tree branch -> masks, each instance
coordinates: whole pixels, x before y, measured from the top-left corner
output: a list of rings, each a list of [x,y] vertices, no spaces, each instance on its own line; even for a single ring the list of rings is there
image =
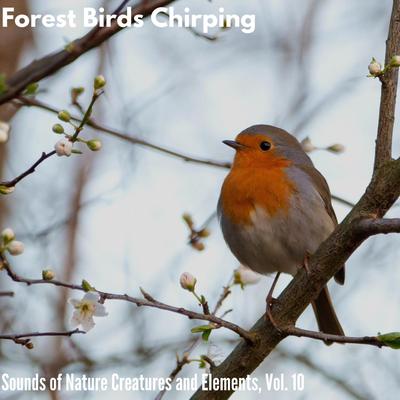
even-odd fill
[[[53,336],[51,337],[60,336],[67,336],[69,337],[75,334],[83,334],[87,333],[78,329],[64,332],[37,332],[18,334],[0,334],[0,340],[11,340],[15,342],[13,343],[19,344],[25,346],[30,343],[32,337],[38,337]]]
[[[0,292],[0,297],[14,297],[14,292],[10,291],[4,291]]]
[[[359,222],[358,227],[361,233],[366,233],[370,235],[382,234],[395,233],[400,233],[400,218],[387,219],[383,219],[379,218],[380,219],[364,219]]]
[[[214,160],[203,159],[184,154],[180,152],[174,151],[134,136],[122,133],[115,129],[104,126],[99,124],[92,119],[88,119],[87,125],[97,130],[127,142],[145,147],[182,160],[188,162],[229,169],[231,165],[229,162],[221,162]],[[21,105],[32,106],[54,113],[59,113],[58,109],[39,100],[22,96],[18,96],[18,100],[23,104]],[[71,116],[74,121],[81,122],[81,118],[75,116]],[[15,102],[16,105],[20,105],[20,103]]]
[[[320,332],[301,329],[293,326],[285,329],[283,332],[289,336],[306,337],[326,342],[344,343],[355,344],[370,345],[378,347],[390,347],[381,341],[375,336],[353,337],[327,334]]]
[[[96,289],[92,289],[100,295],[101,301],[110,300],[119,300],[129,302],[139,306],[143,306],[155,308],[186,316],[190,319],[202,320],[207,321],[213,324],[213,329],[218,329],[223,327],[234,332],[243,338],[246,343],[253,343],[254,339],[253,335],[239,326],[235,324],[217,317],[211,314],[203,314],[188,310],[184,308],[172,306],[158,301],[146,294],[146,299],[137,298],[124,294],[117,294],[105,292]],[[68,288],[74,290],[85,291],[82,285],[71,284],[56,280],[32,279],[25,278],[15,273],[4,255],[0,253],[0,268],[5,270],[10,278],[14,281],[27,284],[28,286],[38,284],[45,284]]]
[[[48,153],[43,152],[39,159],[30,167],[24,172],[15,178],[9,181],[1,182],[0,181],[0,186],[9,187],[14,187],[23,179],[31,174],[35,172],[36,169],[42,162],[56,154],[56,150],[54,150]]]
[[[16,73],[7,80],[7,91],[0,95],[0,105],[14,98],[24,90],[29,84],[40,81],[42,79],[47,77],[73,62],[82,55],[101,44],[124,28],[120,27],[114,19],[112,26],[101,28],[97,26],[84,36],[67,45],[65,49],[48,55],[38,60],[34,61],[30,64]],[[132,8],[132,17],[140,13],[145,17],[149,16],[156,8],[170,4],[174,0],[142,0],[139,4]]]
[[[385,74],[380,77],[382,83],[381,90],[381,96],[379,118],[375,152],[374,171],[376,171],[382,164],[391,159],[392,155],[392,143],[393,129],[395,117],[395,108],[397,87],[398,75],[398,68],[390,68]],[[389,64],[392,56],[400,54],[400,0],[393,0],[393,5],[387,40],[386,42],[385,65]]]

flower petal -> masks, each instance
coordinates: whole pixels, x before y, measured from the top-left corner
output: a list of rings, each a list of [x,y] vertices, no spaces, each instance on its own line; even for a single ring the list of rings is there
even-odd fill
[[[88,332],[88,331],[92,329],[95,325],[94,321],[92,317],[88,317],[81,320],[81,325],[84,331]]]
[[[97,317],[103,317],[108,315],[108,314],[104,305],[100,304],[96,304],[95,308],[94,313],[93,315]]]

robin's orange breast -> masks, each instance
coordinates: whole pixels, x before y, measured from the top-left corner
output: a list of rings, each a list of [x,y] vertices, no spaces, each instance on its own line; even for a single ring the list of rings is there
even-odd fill
[[[286,173],[285,168],[290,165],[289,160],[283,164],[281,161],[279,167],[263,168],[233,168],[225,180],[222,187],[220,203],[221,211],[233,223],[247,225],[251,225],[251,215],[256,206],[261,207],[272,217],[278,213],[287,214],[290,206],[290,197],[297,190],[294,184],[288,177]]]

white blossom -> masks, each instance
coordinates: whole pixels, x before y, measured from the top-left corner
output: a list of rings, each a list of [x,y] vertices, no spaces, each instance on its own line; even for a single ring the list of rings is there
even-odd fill
[[[185,272],[181,274],[180,279],[180,284],[183,289],[193,292],[194,291],[197,280],[194,276],[187,272]]]
[[[56,143],[54,147],[56,152],[58,156],[65,156],[69,157],[72,153],[72,148],[73,144],[69,140],[63,139],[61,139]]]
[[[242,265],[240,265],[234,272],[234,283],[243,286],[257,283],[261,279],[261,275],[257,273]]]
[[[0,122],[0,143],[3,143],[7,141],[9,136],[10,129],[10,125],[8,123],[1,121]]]
[[[13,240],[7,245],[7,249],[10,254],[14,256],[16,256],[22,254],[24,251],[24,245],[22,242],[14,240]]]
[[[100,295],[96,292],[91,291],[85,294],[81,300],[74,299],[70,299],[70,303],[74,306],[74,311],[71,319],[71,323],[73,327],[82,326],[83,330],[88,331],[94,327],[95,323],[93,317],[103,317],[108,315],[104,305],[99,303]]]

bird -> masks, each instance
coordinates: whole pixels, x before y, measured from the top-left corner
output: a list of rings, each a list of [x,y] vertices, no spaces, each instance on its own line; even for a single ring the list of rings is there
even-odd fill
[[[317,169],[296,138],[283,129],[269,125],[254,125],[240,132],[234,140],[226,140],[222,142],[236,150],[231,168],[222,185],[217,208],[218,216],[224,239],[233,254],[241,264],[256,272],[266,275],[276,272],[276,276],[267,298],[267,315],[276,328],[271,312],[273,301],[272,293],[281,272],[294,276],[302,266],[308,271],[308,259],[333,231],[338,223],[332,204],[330,189],[324,177]],[[326,284],[312,304],[320,332],[343,336],[344,332],[334,309],[329,291]],[[336,282],[343,286],[345,279],[345,265],[334,276]]]

